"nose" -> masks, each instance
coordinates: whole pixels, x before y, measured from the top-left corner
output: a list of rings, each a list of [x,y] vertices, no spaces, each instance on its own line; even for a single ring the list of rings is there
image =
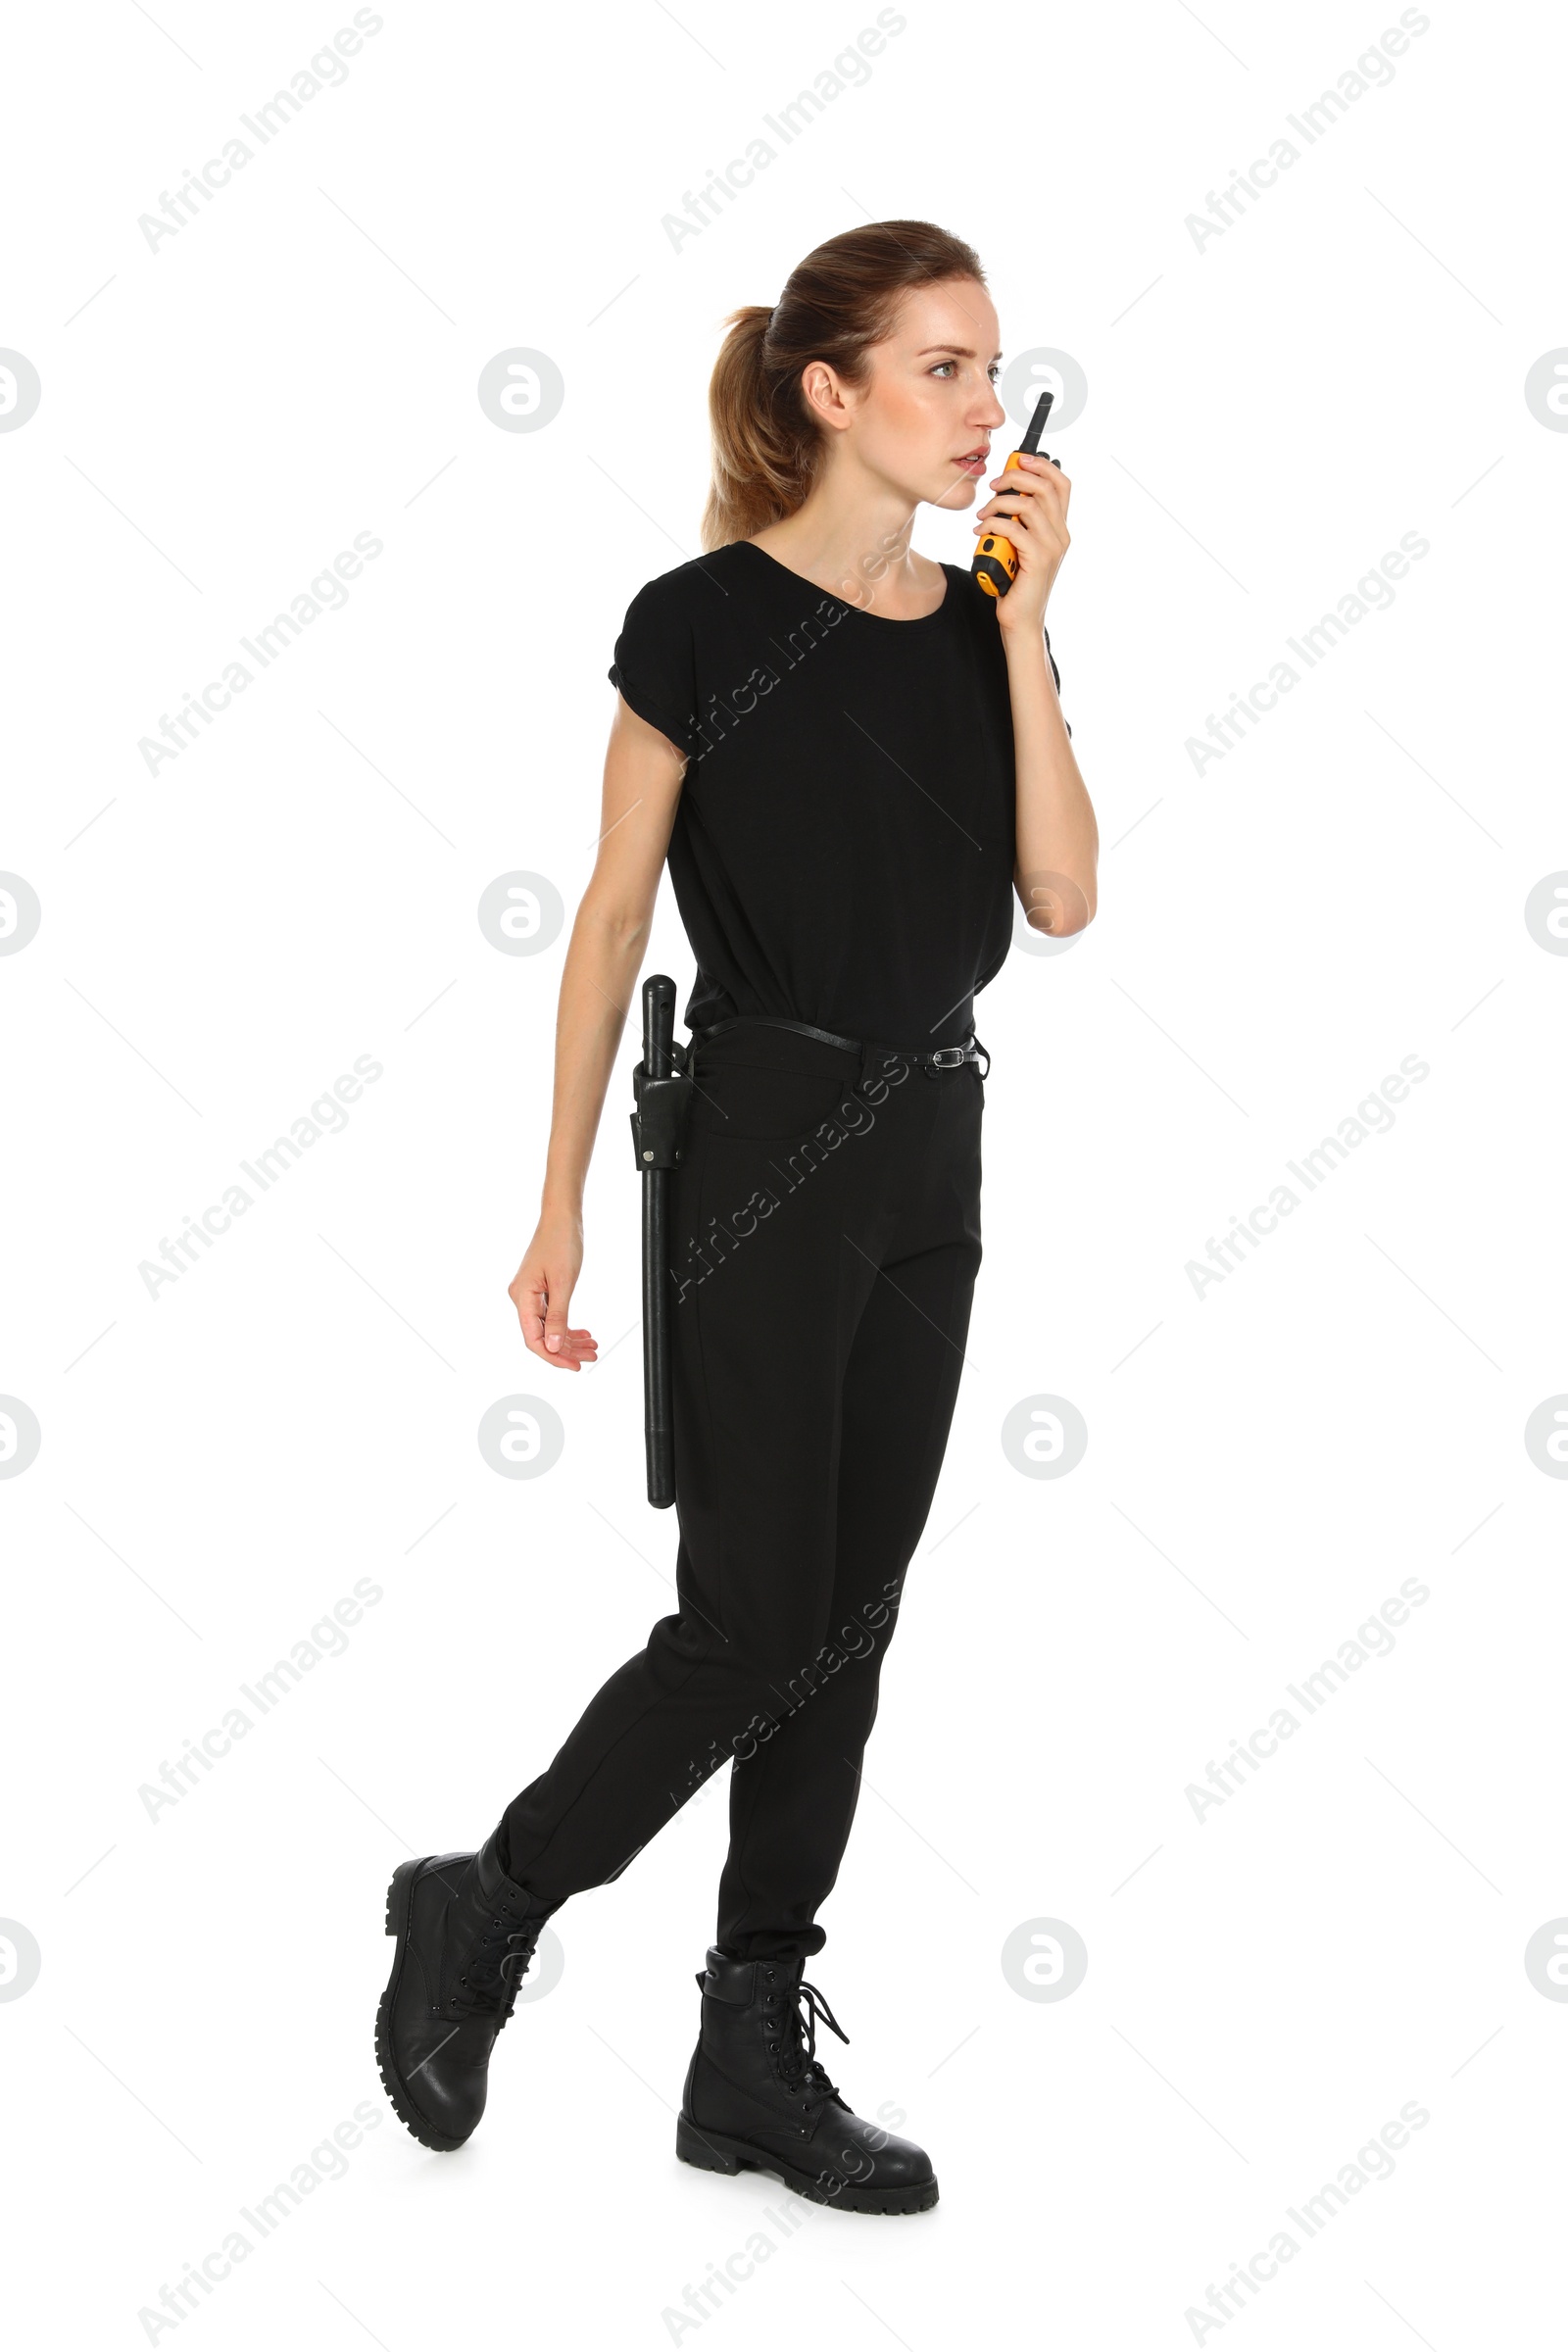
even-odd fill
[[[988,396],[974,418],[974,422],[988,431],[994,431],[1007,421],[1007,413],[1001,403],[994,384],[988,378],[985,389]]]

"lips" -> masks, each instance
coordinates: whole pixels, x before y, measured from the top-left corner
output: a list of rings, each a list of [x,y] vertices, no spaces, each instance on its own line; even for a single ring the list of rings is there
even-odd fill
[[[983,474],[988,462],[989,452],[983,448],[969,453],[955,460],[959,468],[976,479]]]

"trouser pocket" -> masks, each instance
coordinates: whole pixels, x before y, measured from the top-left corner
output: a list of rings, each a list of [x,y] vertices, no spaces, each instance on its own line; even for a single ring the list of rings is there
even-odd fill
[[[776,1143],[799,1141],[832,1118],[857,1082],[858,1056],[788,1031],[759,1029],[743,1036],[695,1045],[691,1066],[695,1081],[692,1128],[695,1137]]]

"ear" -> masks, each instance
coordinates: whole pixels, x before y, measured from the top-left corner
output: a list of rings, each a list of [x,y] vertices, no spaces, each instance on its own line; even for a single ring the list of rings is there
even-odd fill
[[[807,408],[818,422],[832,429],[844,429],[852,421],[853,408],[845,387],[834,369],[824,361],[812,361],[803,371],[801,382]]]

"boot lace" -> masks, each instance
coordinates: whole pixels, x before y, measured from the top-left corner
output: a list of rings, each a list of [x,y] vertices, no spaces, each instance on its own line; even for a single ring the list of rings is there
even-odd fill
[[[498,2034],[511,2019],[521,1981],[532,1961],[544,1920],[535,1918],[514,1927],[503,1916],[492,1916],[473,1947],[451,1999],[451,2008],[466,2015],[495,2016]]]
[[[819,1988],[802,1977],[792,1995],[773,1991],[763,1994],[764,2025],[778,2035],[767,2044],[779,2081],[792,2095],[803,2096],[803,2105],[843,2095],[816,2058],[815,2029],[818,2016],[848,2047],[850,2037],[843,2032]],[[776,1982],[774,1970],[764,1967],[764,1979],[770,1985]]]

